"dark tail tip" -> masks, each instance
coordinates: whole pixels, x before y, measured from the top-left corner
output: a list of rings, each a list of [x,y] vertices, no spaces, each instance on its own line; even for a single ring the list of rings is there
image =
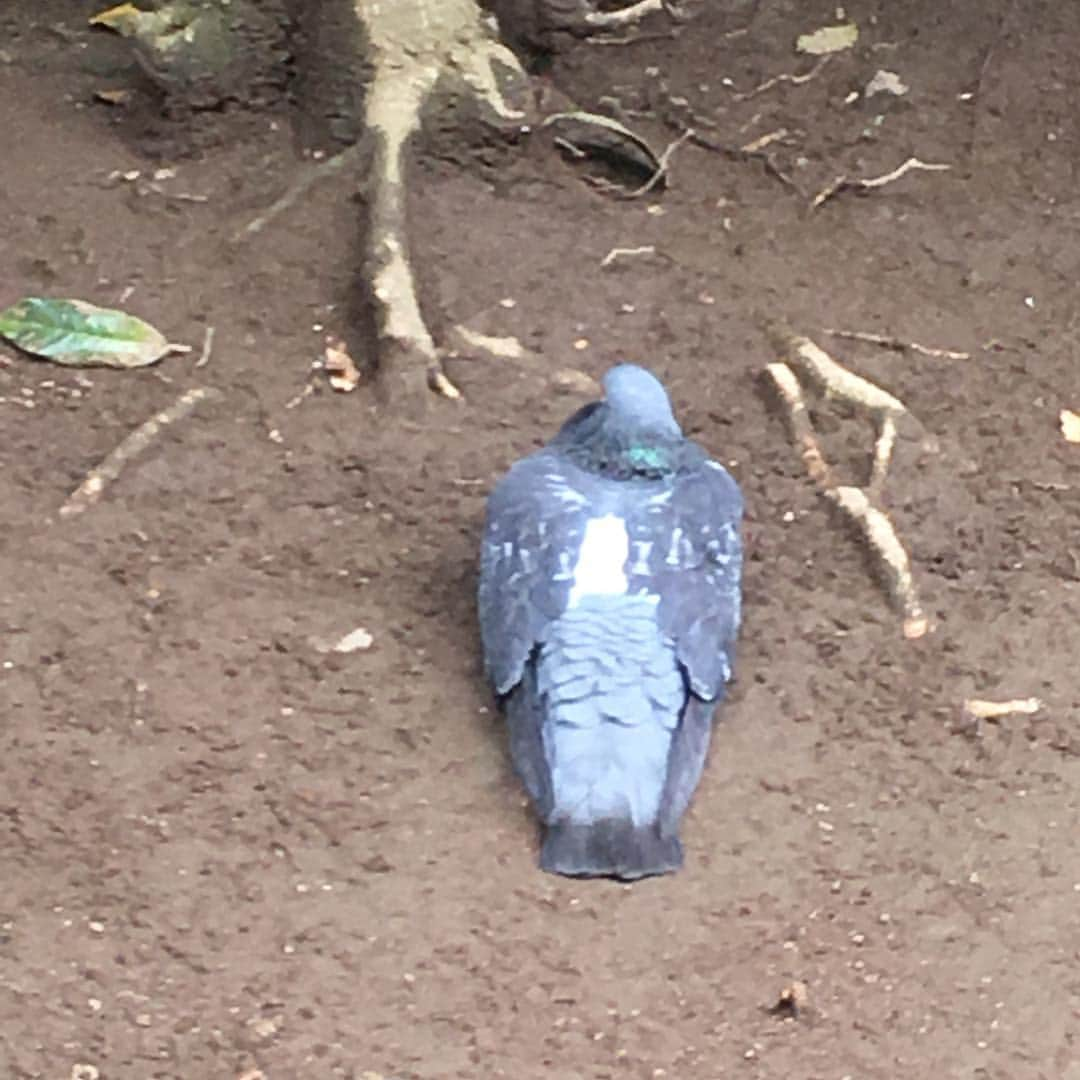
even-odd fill
[[[587,824],[557,823],[546,828],[540,854],[540,866],[545,871],[571,877],[605,877],[623,880],[633,880],[677,871],[683,864],[682,848],[677,835],[662,836],[656,825],[637,827],[630,821],[614,819]]]

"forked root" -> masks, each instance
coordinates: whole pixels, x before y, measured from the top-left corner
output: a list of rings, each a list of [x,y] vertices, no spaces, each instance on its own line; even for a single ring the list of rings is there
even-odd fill
[[[768,364],[766,370],[784,406],[793,440],[798,447],[807,472],[826,498],[856,526],[873,555],[893,604],[901,614],[903,635],[909,640],[923,637],[930,628],[910,569],[910,560],[886,511],[877,504],[885,482],[897,434],[897,418],[908,413],[902,402],[873,383],[849,371],[807,338],[776,330],[773,337],[786,359]],[[879,425],[868,483],[865,489],[834,484],[811,420],[794,366],[827,397],[837,398],[875,415]]]

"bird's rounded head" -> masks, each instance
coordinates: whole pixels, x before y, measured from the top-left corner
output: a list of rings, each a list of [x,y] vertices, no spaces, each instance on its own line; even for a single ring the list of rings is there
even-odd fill
[[[674,416],[666,389],[657,377],[645,368],[631,363],[621,363],[609,369],[602,379],[607,405],[618,418],[635,426],[653,431],[680,434],[681,430]]]

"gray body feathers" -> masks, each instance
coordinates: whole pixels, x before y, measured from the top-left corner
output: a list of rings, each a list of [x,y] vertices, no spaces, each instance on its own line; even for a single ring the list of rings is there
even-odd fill
[[[741,497],[731,477],[681,436],[660,386],[663,407],[651,414],[653,384],[635,382],[637,369],[623,367],[608,374],[608,398],[647,415],[648,422],[587,408],[571,419],[550,446],[514,465],[490,496],[481,559],[479,610],[486,670],[508,721],[511,756],[544,829],[540,866],[561,874],[632,879],[678,869],[683,859],[677,830],[705,764],[713,713],[731,674],[732,654],[740,617]]]

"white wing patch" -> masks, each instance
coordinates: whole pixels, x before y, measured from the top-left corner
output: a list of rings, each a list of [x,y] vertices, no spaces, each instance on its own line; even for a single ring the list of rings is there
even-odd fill
[[[677,526],[672,530],[670,545],[665,561],[668,566],[675,567],[679,566],[684,553],[683,536],[683,529]]]
[[[582,542],[573,572],[573,583],[569,598],[569,607],[575,607],[584,597],[602,595],[625,595],[628,587],[625,565],[629,555],[629,537],[624,521],[616,515],[609,514],[602,517],[590,519],[586,524]]]

